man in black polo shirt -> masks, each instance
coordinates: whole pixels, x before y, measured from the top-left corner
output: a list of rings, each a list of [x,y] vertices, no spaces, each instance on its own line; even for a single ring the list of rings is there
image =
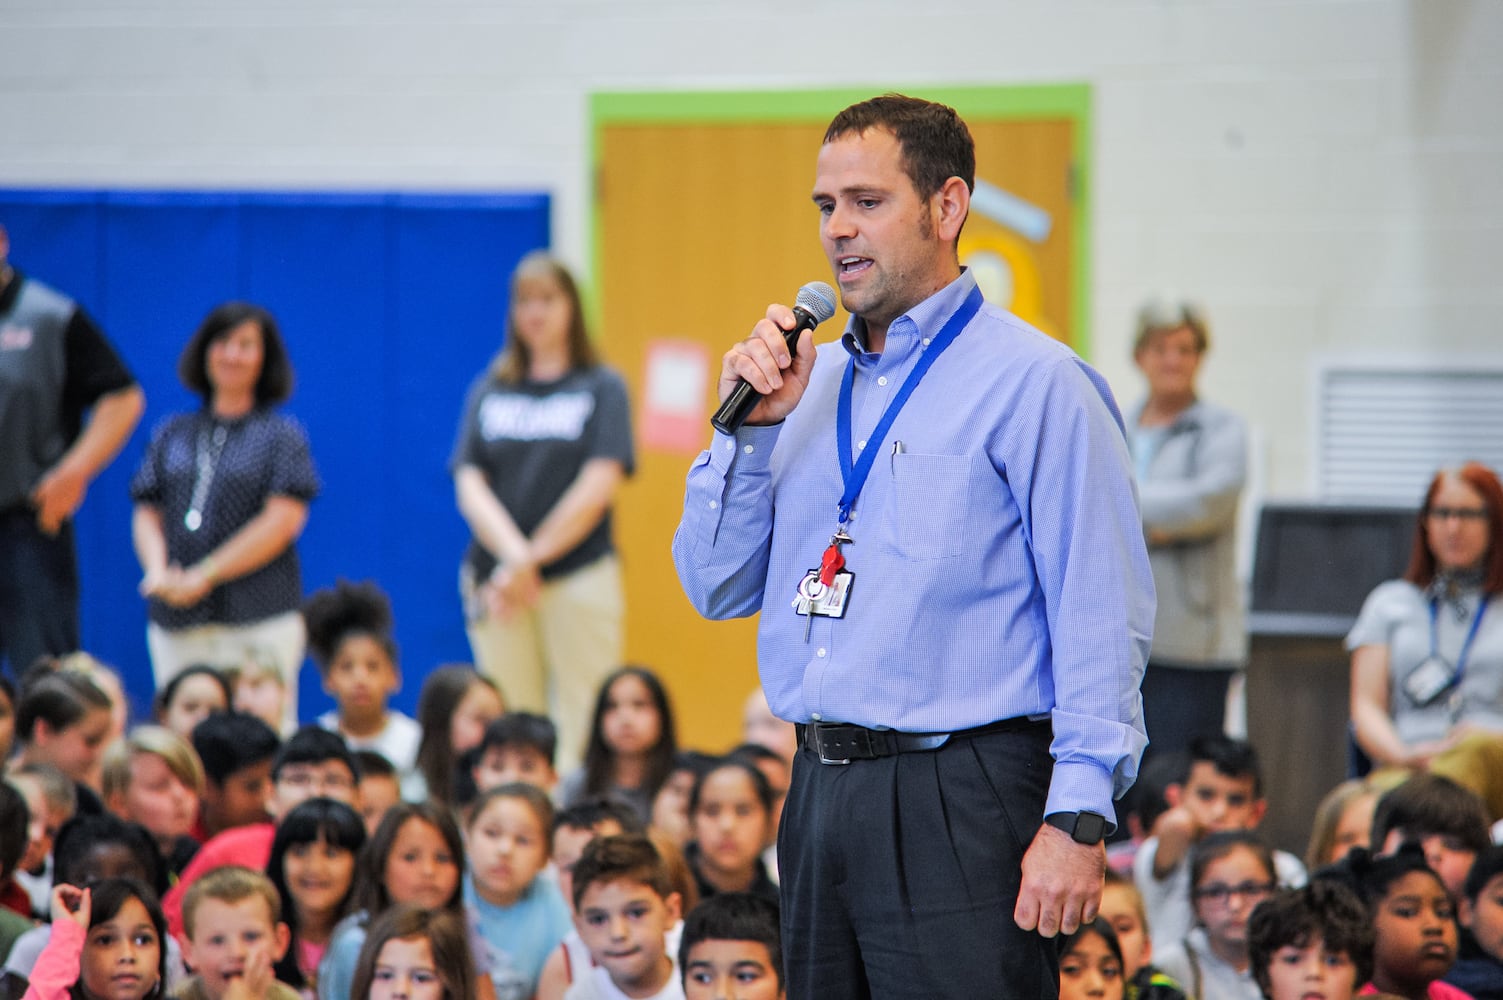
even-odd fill
[[[17,272],[8,262],[9,236],[0,225],[0,657],[18,675],[40,655],[68,653],[79,648],[78,581],[71,520],[93,479],[118,454],[142,415],[145,395],[97,326],[78,305],[63,294]]]

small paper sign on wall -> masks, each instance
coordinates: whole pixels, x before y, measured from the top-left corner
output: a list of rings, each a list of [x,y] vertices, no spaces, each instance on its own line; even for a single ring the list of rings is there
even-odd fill
[[[646,355],[645,392],[641,414],[641,441],[645,447],[696,453],[705,447],[710,435],[707,395],[709,389],[710,365],[709,351],[704,345],[691,341],[665,338],[649,342]]]

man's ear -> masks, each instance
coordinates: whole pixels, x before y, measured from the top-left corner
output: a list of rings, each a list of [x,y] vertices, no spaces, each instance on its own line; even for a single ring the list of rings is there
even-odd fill
[[[681,895],[676,892],[674,892],[665,897],[665,902],[670,918],[670,923],[676,923],[682,918],[682,902]]]
[[[970,189],[961,177],[951,176],[941,187],[930,200],[937,234],[943,243],[952,243],[956,241],[968,214],[970,199]]]
[[[1170,808],[1179,808],[1183,803],[1184,787],[1182,783],[1169,783],[1164,790],[1164,799]]]

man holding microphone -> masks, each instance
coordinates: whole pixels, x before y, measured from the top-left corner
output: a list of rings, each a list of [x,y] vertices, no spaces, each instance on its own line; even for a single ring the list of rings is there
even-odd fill
[[[782,333],[795,327],[793,310],[778,304],[724,355],[718,390],[723,400],[744,380],[763,396],[734,434],[719,433],[691,469],[673,553],[683,587],[700,613],[715,619],[761,614],[758,648],[761,678],[773,712],[798,724],[800,743],[780,836],[784,938],[790,1000],[880,997],[1054,997],[1058,989],[1053,937],[1096,915],[1104,869],[1103,839],[1116,823],[1112,800],[1132,784],[1145,740],[1138,689],[1152,633],[1153,591],[1120,415],[1103,379],[1066,347],[984,301],[956,251],[974,183],[974,148],[968,129],[951,108],[889,94],[852,106],[834,118],[818,155],[814,192],[823,246],[852,320],[841,341],[815,349],[806,329],[791,352]]]

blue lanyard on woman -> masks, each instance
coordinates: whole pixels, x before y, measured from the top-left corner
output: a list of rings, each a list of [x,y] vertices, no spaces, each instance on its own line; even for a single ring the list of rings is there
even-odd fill
[[[1480,598],[1479,605],[1458,655],[1452,679],[1449,686],[1458,686],[1463,678],[1467,658],[1471,647],[1479,631],[1481,621],[1488,606],[1491,595],[1483,593]],[[1432,599],[1428,605],[1430,624],[1430,655],[1432,659],[1439,659],[1437,622],[1438,616],[1438,599]]]

